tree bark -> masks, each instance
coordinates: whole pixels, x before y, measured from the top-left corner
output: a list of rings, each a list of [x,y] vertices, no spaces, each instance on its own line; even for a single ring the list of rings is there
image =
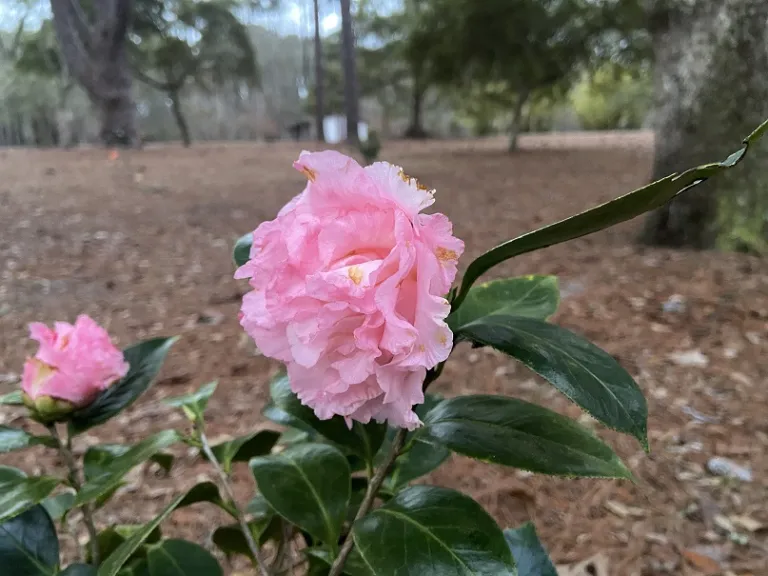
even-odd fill
[[[519,94],[515,103],[515,107],[510,125],[508,148],[509,152],[513,152],[517,150],[518,146],[518,139],[521,129],[521,123],[522,111],[524,106],[528,100],[529,96],[528,92],[524,92]]]
[[[85,90],[100,113],[101,124],[100,137],[106,145],[139,145],[139,140],[135,125],[135,108],[132,96],[132,85],[125,44],[133,0],[101,0],[93,3],[93,23],[88,20],[78,0],[51,0],[54,26],[64,60],[71,74]]]
[[[414,72],[413,77],[413,83],[411,109],[409,126],[406,131],[405,136],[412,139],[423,139],[428,136],[423,126],[422,116],[424,95],[426,91],[420,79],[420,74]]]
[[[184,116],[178,91],[174,91],[169,93],[173,113],[184,147],[189,147],[191,144],[191,139],[187,122]]]
[[[347,129],[347,142],[356,146],[359,141],[358,129],[359,117],[358,88],[355,49],[355,43],[351,11],[350,0],[341,0],[342,38],[342,56],[345,84],[345,109]]]
[[[651,23],[655,62],[655,120],[656,143],[653,180],[697,165],[723,159],[738,148],[739,142],[768,116],[768,77],[763,73],[768,67],[768,3],[763,0],[698,0],[655,13]],[[737,228],[746,226],[762,236],[765,208],[768,203],[768,173],[763,162],[748,161],[729,173],[718,177],[686,193],[647,217],[641,240],[648,244],[699,249],[711,248],[728,237]],[[763,142],[759,147],[768,150]],[[755,212],[758,205],[764,209]]]
[[[314,16],[314,49],[315,71],[315,107],[316,137],[318,142],[325,142],[324,129],[324,75],[322,55],[322,45],[319,12],[319,0],[313,0]]]

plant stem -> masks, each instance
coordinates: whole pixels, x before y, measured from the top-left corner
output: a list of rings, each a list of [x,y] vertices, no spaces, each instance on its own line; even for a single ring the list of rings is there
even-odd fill
[[[195,425],[201,444],[203,452],[219,476],[221,486],[226,496],[229,500],[247,544],[250,551],[257,564],[261,576],[270,576],[270,573],[261,555],[259,548],[247,523],[245,515],[237,502],[228,477],[215,456],[210,446],[209,442],[205,433],[203,424],[201,420],[197,419]]]
[[[403,428],[399,430],[393,442],[390,450],[384,463],[378,469],[369,483],[366,493],[354,519],[353,523],[358,521],[368,513],[373,505],[376,496],[383,483],[388,471],[398,456],[404,444],[408,430]],[[331,568],[328,576],[340,576],[347,558],[351,551],[354,545],[354,540],[350,533],[343,544],[338,555]]]
[[[71,437],[68,437],[65,445],[55,425],[50,423],[47,427],[56,442],[60,454],[69,472],[69,481],[72,487],[78,492],[82,489],[82,484],[80,473],[77,463],[71,451]],[[93,518],[93,509],[91,503],[87,503],[80,506],[89,537],[89,544],[91,552],[91,562],[94,566],[98,566],[100,562],[100,553],[98,541],[98,535]]]

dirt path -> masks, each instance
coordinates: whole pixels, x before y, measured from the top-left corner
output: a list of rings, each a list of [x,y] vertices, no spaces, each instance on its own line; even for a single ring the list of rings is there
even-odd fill
[[[768,540],[764,532],[749,532],[747,518],[768,526],[768,431],[765,351],[768,347],[768,262],[749,256],[648,250],[633,245],[636,224],[630,224],[515,260],[494,271],[494,275],[549,273],[560,276],[564,299],[556,321],[588,336],[619,359],[639,381],[649,398],[652,453],[646,456],[633,440],[599,430],[633,468],[638,484],[593,480],[561,480],[529,475],[456,458],[428,480],[471,492],[506,526],[533,518],[558,563],[571,563],[602,552],[610,559],[610,575],[689,574],[702,554],[714,555],[736,574],[761,574],[768,562]],[[103,150],[49,151],[2,150],[0,158],[0,392],[5,392],[34,346],[25,336],[28,321],[72,320],[80,311],[93,315],[124,343],[157,335],[183,335],[149,398],[85,441],[135,442],[149,431],[184,422],[155,402],[218,378],[221,388],[210,404],[211,435],[242,432],[262,423],[258,414],[268,393],[266,383],[278,364],[258,356],[236,322],[243,286],[232,279],[231,241],[275,214],[303,185],[303,177],[290,167],[301,148],[288,144],[200,145],[188,150],[167,146],[126,153],[111,162]],[[468,248],[463,265],[496,243],[644,184],[649,174],[651,143],[647,133],[527,136],[519,153],[509,156],[502,141],[388,144],[381,154],[438,191],[435,209],[447,213]],[[579,418],[580,412],[552,389],[506,357],[461,346],[435,390],[448,394],[477,391],[513,394]],[[101,522],[145,520],[168,499],[175,485],[190,485],[205,471],[182,452],[171,479],[160,478],[150,468],[135,475],[127,488],[146,498],[140,509],[131,509],[126,494],[101,513]],[[741,484],[710,475],[706,461],[717,454],[751,467],[754,481]],[[207,534],[211,515],[189,508],[176,514],[168,532]],[[2,456],[0,463],[19,465],[31,472],[47,468],[53,460],[34,450],[22,456]],[[240,470],[237,484],[244,497],[251,488],[247,470]],[[0,411],[0,423],[19,423],[17,412]],[[682,366],[669,356],[676,353],[695,366]]]

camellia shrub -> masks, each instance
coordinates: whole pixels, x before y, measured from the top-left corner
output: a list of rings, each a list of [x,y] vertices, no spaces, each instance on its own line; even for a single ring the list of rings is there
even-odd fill
[[[464,247],[445,215],[423,213],[435,200],[433,192],[395,166],[380,161],[365,168],[338,152],[303,153],[294,165],[309,178],[305,190],[235,246],[236,278],[247,279],[251,289],[244,298],[239,322],[265,355],[283,362],[286,369],[272,381],[264,417],[280,426],[213,444],[206,435],[205,408],[217,385],[208,383],[193,394],[163,401],[183,412],[190,423],[186,430],[162,430],[134,445],[100,444],[77,450],[81,434],[110,420],[135,402],[150,387],[175,339],[158,337],[117,351],[105,330],[85,315],[72,324],[31,324],[30,330],[40,349],[25,364],[20,389],[1,398],[2,405],[26,405],[30,421],[24,428],[0,427],[0,453],[38,446],[59,452],[64,469],[32,477],[15,468],[0,466],[0,575],[5,576],[218,576],[224,572],[212,550],[248,558],[259,576],[295,574],[335,576],[555,575],[555,571],[531,524],[503,529],[471,497],[450,489],[417,483],[455,452],[493,464],[552,475],[628,479],[633,476],[612,449],[580,424],[545,408],[507,396],[473,395],[443,398],[430,391],[457,343],[492,348],[517,359],[606,426],[632,436],[647,450],[647,402],[633,379],[613,358],[577,334],[546,321],[557,309],[559,293],[556,278],[536,275],[476,283],[487,270],[512,257],[594,232],[660,206],[677,194],[737,164],[768,124],[764,124],[728,159],[668,177],[591,210],[501,244],[469,263],[459,284],[453,284]],[[175,462],[169,448],[178,443],[195,448],[215,473],[218,482],[203,482],[174,497],[156,517],[144,524],[103,526],[97,516],[133,468],[149,460],[169,471]],[[231,518],[227,524],[210,527],[210,540],[202,543],[163,537],[162,524],[175,510],[192,505],[217,507]],[[89,534],[79,559],[63,568],[56,528],[76,511]],[[258,491],[248,503],[235,500],[229,477],[235,465],[250,466]]]

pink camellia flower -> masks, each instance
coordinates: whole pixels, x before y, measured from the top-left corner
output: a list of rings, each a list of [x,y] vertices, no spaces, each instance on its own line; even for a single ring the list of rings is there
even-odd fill
[[[121,351],[113,345],[107,332],[87,315],[80,315],[74,325],[56,321],[54,330],[41,323],[30,323],[30,337],[39,342],[40,347],[36,355],[26,361],[23,372],[22,387],[24,401],[27,406],[43,419],[55,419],[75,409],[87,406],[103,391],[126,374],[129,367]]]
[[[245,295],[239,321],[263,353],[286,363],[292,391],[323,420],[338,415],[365,423],[373,419],[412,429],[421,424],[412,407],[423,402],[422,384],[427,370],[447,358],[452,348],[452,334],[444,320],[451,309],[445,297],[457,272],[457,261],[464,248],[463,242],[452,235],[452,223],[442,214],[419,214],[434,202],[433,194],[397,167],[381,161],[363,169],[351,158],[334,151],[313,153],[303,152],[293,166],[309,178],[307,187],[281,210],[275,220],[263,223],[255,230],[249,261],[237,270],[235,278],[249,278],[252,291]]]

